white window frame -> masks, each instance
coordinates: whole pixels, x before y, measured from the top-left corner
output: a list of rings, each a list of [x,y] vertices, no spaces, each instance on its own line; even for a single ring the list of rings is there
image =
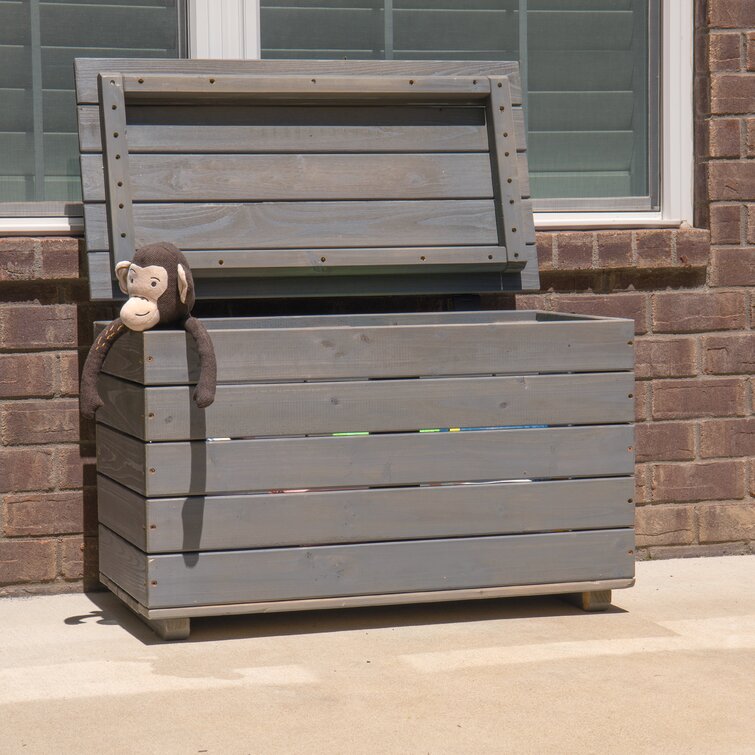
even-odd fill
[[[661,168],[660,211],[535,212],[535,225],[540,230],[569,229],[675,227],[693,223],[694,131],[693,81],[694,61],[694,19],[693,0],[662,0],[660,124]],[[191,58],[240,59],[260,59],[260,20],[259,0],[189,0],[189,49]],[[34,234],[79,233],[83,230],[83,220],[79,218],[0,218],[0,234]]]

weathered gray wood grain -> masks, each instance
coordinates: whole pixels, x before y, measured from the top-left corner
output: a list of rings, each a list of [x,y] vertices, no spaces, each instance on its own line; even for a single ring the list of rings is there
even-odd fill
[[[255,75],[222,73],[212,75],[184,73],[177,74],[147,73],[123,74],[124,88],[131,100],[142,102],[153,99],[164,100],[166,94],[173,99],[188,97],[214,100],[221,99],[236,101],[249,98],[271,101],[289,101],[302,102],[343,99],[353,102],[373,100],[408,99],[412,101],[472,101],[486,98],[491,91],[488,77],[428,75],[395,76],[384,72],[377,74],[269,75],[259,74]]]
[[[370,432],[396,432],[432,428],[528,425],[602,424],[634,420],[633,373],[623,372],[511,377],[487,377],[304,383],[220,384],[214,404],[202,411],[191,401],[192,386],[146,388],[102,374],[98,385],[105,404],[97,413],[98,421],[141,439],[153,441],[280,435],[320,434],[355,431]]]
[[[340,609],[358,607],[397,605],[504,598],[559,594],[586,591],[627,589],[635,584],[634,578],[532,584],[501,587],[475,588],[363,595],[281,601],[230,603],[208,606],[197,605],[186,607],[149,609],[140,607],[144,614],[154,619],[222,616],[248,614],[264,614],[288,611]],[[116,586],[105,577],[103,583],[111,590]]]
[[[199,553],[196,558],[187,559],[182,554],[146,556],[122,540],[121,559],[126,560],[124,551],[146,563],[148,572],[148,608],[219,604],[250,601],[278,600],[515,585],[533,583],[627,578],[633,574],[633,532],[629,528],[596,531],[411,541]],[[122,588],[120,563],[116,561],[105,574]]]
[[[128,147],[126,131],[126,109],[124,95],[123,79],[119,74],[115,74],[99,80],[102,117],[102,127],[105,134],[103,160],[103,191],[107,185],[107,227],[112,266],[121,261],[130,260],[133,256],[135,245]]]
[[[110,301],[114,298],[113,283],[113,267],[110,260],[110,254],[106,252],[87,253],[87,264],[89,283],[90,298],[95,301]]]
[[[348,274],[355,271],[362,273],[369,268],[374,268],[384,274],[396,270],[415,269],[419,267],[433,271],[458,269],[462,265],[464,270],[483,269],[509,269],[509,265],[505,247],[493,246],[423,246],[419,247],[370,247],[327,249],[311,249],[199,250],[186,251],[185,254],[193,272],[218,277],[232,277],[236,274],[245,275],[250,273],[286,275],[300,275],[304,270],[319,274]]]
[[[527,237],[524,221],[525,211],[522,205],[522,196],[529,196],[529,186],[524,186],[520,178],[527,175],[525,162],[523,171],[519,170],[516,147],[517,141],[512,109],[512,101],[509,80],[505,77],[491,77],[491,92],[487,107],[487,121],[493,182],[496,199],[495,203],[499,243],[506,246],[510,259],[515,260],[523,256]]]
[[[489,156],[483,153],[425,154],[403,152],[390,154],[279,154],[275,155],[139,154],[128,157],[131,189],[134,201],[276,201],[315,199],[321,200],[471,198],[492,198],[492,182]],[[105,202],[105,182],[102,157],[92,154],[83,154],[81,160],[83,198],[87,202]],[[525,155],[519,153],[519,189],[523,197],[528,197],[530,190]]]
[[[490,313],[489,323],[454,322],[454,313],[446,313],[445,325],[383,325],[272,327],[235,327],[227,330],[213,328],[210,333],[218,359],[219,382],[471,375],[476,374],[519,374],[523,372],[607,371],[630,370],[633,365],[633,322],[626,320],[562,319],[540,322],[507,322],[505,313]],[[104,362],[105,373],[148,384],[181,384],[198,379],[198,360],[192,339],[180,331],[150,331],[144,334],[128,333],[121,337]]]
[[[242,74],[265,75],[283,74],[298,75],[375,75],[380,74],[397,76],[428,75],[453,76],[477,76],[499,75],[511,77],[515,104],[521,104],[521,90],[519,84],[519,68],[517,62],[487,61],[421,61],[417,60],[397,61],[333,60],[252,60],[243,61],[203,60],[171,60],[107,58],[76,58],[75,65],[77,103],[82,104],[94,104],[98,103],[96,77],[102,71],[117,71],[123,74],[155,73],[172,74]]]
[[[129,162],[131,187],[134,201],[249,201],[403,199],[478,199],[493,197],[489,157],[485,154],[371,154],[349,155],[325,154],[305,155],[168,155],[131,155]],[[102,158],[94,155],[83,155],[81,160],[83,192],[86,201],[105,201],[105,186]]]
[[[387,488],[318,492],[160,498],[147,499],[102,475],[98,476],[98,509],[100,522],[142,550],[152,553],[219,550],[409,539],[631,527],[634,519],[634,479],[626,477],[534,482]]]
[[[628,475],[633,473],[633,427],[623,425],[604,425],[514,430],[484,430],[471,432],[382,434],[365,436],[293,438],[146,443],[101,425],[97,425],[98,471],[147,497],[348,486],[385,486],[432,482]]]
[[[136,549],[124,540],[105,527],[99,526],[99,570],[114,581],[122,589],[143,605],[147,604],[148,597],[147,590],[147,576],[148,568],[147,559],[144,553]]]
[[[284,248],[369,247],[378,239],[380,246],[498,245],[493,200],[484,200],[283,202],[259,203],[163,203],[135,204],[133,208],[136,247],[168,238],[182,249]],[[86,240],[89,251],[109,250],[105,205],[87,204],[85,208]]]
[[[200,270],[194,277],[197,299],[248,299],[382,296],[395,295],[459,294],[511,291],[516,292],[523,290],[522,275],[517,271],[500,270],[504,263],[488,262],[482,272],[478,263],[471,263],[470,268],[454,263],[453,271],[447,272],[449,265],[440,265],[426,269],[415,267],[410,271],[403,267],[400,273],[393,272],[390,265],[361,266],[358,273],[318,267],[300,268],[297,275],[288,270],[286,275],[274,276],[265,274],[265,269],[251,269],[248,275],[237,269],[232,276],[220,277],[205,274]],[[88,254],[90,269],[105,271],[96,279],[90,279],[91,298],[109,300],[125,298],[110,278],[109,252],[93,252]],[[527,290],[537,290],[539,286],[533,283]],[[322,275],[323,268],[330,274]],[[527,282],[537,279],[529,276]]]
[[[129,145],[132,153],[298,153],[316,152],[339,153],[426,152],[486,152],[488,147],[483,107],[391,106],[386,105],[309,107],[232,105],[228,106],[147,106],[131,105],[129,109]],[[80,146],[83,153],[102,152],[99,111],[96,105],[83,105],[78,109]],[[516,107],[515,116],[523,125],[524,117],[521,107]]]

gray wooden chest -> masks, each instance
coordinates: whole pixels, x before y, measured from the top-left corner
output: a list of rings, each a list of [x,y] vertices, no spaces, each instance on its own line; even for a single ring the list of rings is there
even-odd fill
[[[633,583],[633,325],[630,321],[538,312],[482,311],[206,319],[218,357],[217,402],[201,411],[189,400],[198,365],[193,342],[183,331],[127,333],[105,359],[97,433],[101,580],[165,637],[187,637],[192,616],[553,593],[582,594],[585,607],[607,604],[607,591]],[[538,281],[516,65],[511,63],[287,61],[246,62],[87,60],[76,65],[92,298],[115,299],[111,267],[143,243],[164,239],[178,244],[189,258],[201,298],[358,295],[374,293],[445,293],[537,289]]]

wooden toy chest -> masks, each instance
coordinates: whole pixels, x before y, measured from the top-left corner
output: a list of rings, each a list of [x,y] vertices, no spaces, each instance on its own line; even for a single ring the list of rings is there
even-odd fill
[[[605,605],[606,591],[633,584],[633,327],[632,321],[527,311],[477,311],[205,319],[218,357],[218,392],[214,405],[199,411],[190,399],[199,370],[193,341],[182,331],[127,332],[108,354],[99,386],[106,405],[96,414],[101,580],[166,638],[186,637],[192,616],[572,592]],[[301,296],[384,292],[442,293],[532,289],[537,277],[522,135],[509,150],[500,140],[521,130],[513,64],[369,63],[372,78],[328,79],[341,62],[311,64],[322,89],[315,98],[299,76],[269,77],[272,61],[226,64],[197,61],[78,61],[80,120],[84,179],[93,297],[112,298],[111,263],[128,258],[134,246],[161,239],[176,241],[192,264],[200,296]],[[238,153],[263,149],[249,137],[277,139],[274,155],[282,157],[281,139],[297,139],[296,158],[286,181],[271,190],[258,161],[249,159],[235,175],[230,160],[201,160],[187,152],[177,161],[159,130],[166,120],[179,118],[169,137],[175,152],[184,138]],[[409,153],[378,166],[375,180],[333,177],[354,167],[340,151],[338,170],[309,162],[300,140],[332,139],[332,128],[318,131],[317,118],[344,118],[344,100],[358,110],[339,125],[343,145],[386,158],[386,140],[399,139]],[[301,119],[305,126],[268,130],[260,125],[259,98],[268,118]],[[430,150],[454,138],[453,162]],[[217,83],[224,116],[199,111],[210,101],[217,111]],[[122,140],[110,148],[100,136],[110,129]],[[107,109],[125,111],[118,128]],[[103,71],[97,95],[92,71]]]

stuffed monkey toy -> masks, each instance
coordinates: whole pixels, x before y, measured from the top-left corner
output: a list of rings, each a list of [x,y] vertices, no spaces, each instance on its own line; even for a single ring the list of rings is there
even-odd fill
[[[142,332],[156,327],[179,325],[192,335],[197,345],[200,359],[200,377],[193,395],[196,405],[201,408],[209,406],[215,399],[217,366],[212,342],[204,326],[190,314],[195,301],[193,278],[186,259],[176,246],[166,242],[158,242],[137,249],[132,260],[119,262],[115,269],[120,288],[129,298],[120,310],[120,316],[114,320],[100,333],[89,351],[83,370],[80,389],[80,404],[82,416],[91,419],[103,402],[98,393],[97,380],[105,358],[115,340],[128,330]]]

